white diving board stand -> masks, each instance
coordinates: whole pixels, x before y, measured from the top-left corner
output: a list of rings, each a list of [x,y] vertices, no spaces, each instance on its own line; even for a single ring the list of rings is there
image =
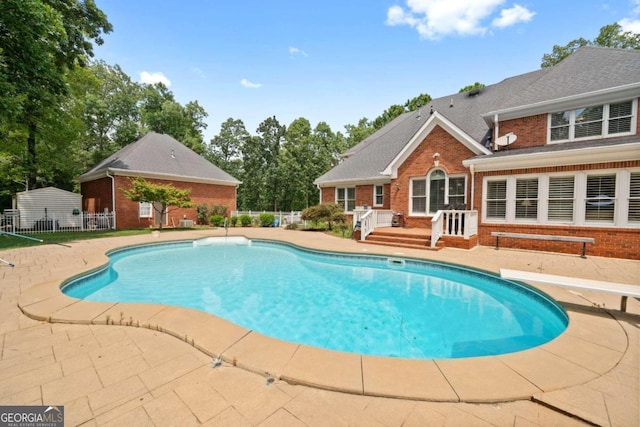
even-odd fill
[[[622,284],[618,283],[569,277],[515,270],[505,269],[500,269],[500,274],[503,279],[538,283],[539,284],[600,292],[618,295],[622,296],[620,310],[626,312],[627,298],[630,296],[637,299],[640,298],[640,285]]]

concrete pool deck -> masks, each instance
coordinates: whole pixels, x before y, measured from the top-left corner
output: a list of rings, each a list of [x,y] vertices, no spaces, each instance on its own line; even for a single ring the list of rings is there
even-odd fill
[[[199,311],[151,304],[90,303],[67,297],[58,290],[62,280],[107,263],[105,251],[127,245],[224,235],[224,230],[199,230],[72,242],[66,246],[48,245],[0,252],[0,257],[14,263],[16,268],[0,267],[0,329],[2,348],[0,363],[0,404],[64,404],[69,425],[138,424],[150,422],[156,425],[199,423],[238,425],[419,425],[430,424],[491,425],[620,425],[639,425],[640,303],[630,298],[626,314],[618,311],[619,297],[592,292],[573,292],[560,288],[537,286],[563,304],[571,317],[568,330],[552,342],[531,350],[501,356],[450,360],[407,360],[340,353],[274,340]],[[640,274],[640,262],[636,261],[501,249],[479,247],[470,251],[451,249],[432,251],[365,245],[323,234],[279,229],[241,228],[229,230],[229,235],[278,240],[316,249],[429,259],[466,265],[498,273],[500,267],[637,285]],[[219,356],[224,363],[212,369],[212,359]]]

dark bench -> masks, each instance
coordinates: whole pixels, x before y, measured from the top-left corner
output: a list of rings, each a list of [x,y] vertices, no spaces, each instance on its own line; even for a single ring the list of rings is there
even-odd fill
[[[570,236],[548,235],[517,233],[503,232],[491,232],[491,236],[496,238],[496,250],[499,249],[500,238],[514,238],[538,240],[572,242],[578,242],[583,244],[581,257],[586,259],[586,244],[588,243],[595,244],[595,238],[585,237]]]

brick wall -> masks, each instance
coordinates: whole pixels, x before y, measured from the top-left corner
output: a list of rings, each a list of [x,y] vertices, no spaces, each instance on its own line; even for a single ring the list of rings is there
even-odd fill
[[[499,137],[511,132],[517,136],[517,140],[513,143],[509,145],[509,149],[546,145],[547,139],[547,114],[543,114],[511,120],[506,120],[499,123]],[[500,147],[500,151],[506,149],[506,147]]]
[[[189,189],[191,201],[195,204],[193,208],[181,208],[169,207],[167,226],[178,225],[179,221],[185,217],[197,223],[197,212],[195,206],[205,203],[210,207],[214,205],[226,205],[229,212],[236,209],[236,190],[234,186],[228,186],[199,183],[195,183],[150,179],[146,180],[151,183],[164,185],[171,184],[180,190]],[[118,229],[148,227],[154,225],[154,218],[139,218],[139,203],[130,201],[124,194],[121,189],[126,188],[131,188],[131,177],[115,176],[115,184],[117,189],[115,193],[116,203],[116,223]],[[106,208],[112,210],[111,178],[103,178],[98,180],[81,184],[81,189],[83,196],[83,208],[92,212],[91,206],[98,212],[102,212]]]
[[[394,211],[404,212],[406,227],[413,227],[430,228],[431,222],[431,217],[413,216],[409,215],[410,181],[412,177],[425,177],[431,170],[435,169],[433,155],[439,152],[439,168],[444,170],[448,174],[463,174],[467,176],[467,195],[470,194],[470,181],[469,170],[462,165],[462,161],[476,155],[438,125],[433,130],[422,142],[398,170],[398,177],[391,183],[390,188],[392,198],[390,208]],[[470,204],[469,198],[466,205]]]

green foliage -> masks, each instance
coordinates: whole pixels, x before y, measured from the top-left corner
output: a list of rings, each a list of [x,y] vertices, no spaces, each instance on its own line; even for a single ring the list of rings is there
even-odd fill
[[[477,89],[481,89],[485,87],[484,83],[476,82],[474,84],[470,85],[468,85],[460,89],[459,92],[460,93],[468,92]]]
[[[239,217],[237,216],[231,216],[229,221],[229,225],[232,227],[236,227],[238,223],[239,219]]]
[[[333,224],[336,223],[340,224],[348,222],[343,207],[335,203],[323,203],[318,205],[313,206],[302,211],[301,218],[306,221],[306,220],[316,222],[326,222],[329,230],[333,230]]]
[[[259,221],[261,226],[264,227],[269,227],[273,226],[275,219],[275,215],[270,213],[261,213],[259,216]]]
[[[220,227],[224,225],[224,223],[225,217],[221,215],[217,214],[213,214],[210,218],[210,224],[215,227]]]
[[[176,188],[172,185],[165,185],[149,183],[142,176],[131,180],[131,189],[122,189],[125,196],[132,201],[137,202],[147,202],[152,204],[160,218],[164,218],[166,215],[170,206],[185,208],[193,207],[194,203],[190,199],[190,190],[181,190]],[[160,208],[156,208],[156,205],[160,205]],[[160,223],[160,229],[162,229],[162,223]]]
[[[252,218],[250,215],[244,214],[242,215],[240,215],[239,220],[242,227],[247,227],[251,225],[252,223]]]
[[[287,224],[285,228],[287,230],[297,230],[299,228],[298,224],[294,223],[289,223],[291,224]]]
[[[212,205],[210,209],[210,213],[213,214],[219,215],[225,217],[227,216],[228,207],[225,205]]]
[[[640,34],[629,31],[623,31],[621,26],[617,23],[612,24],[601,27],[599,34],[595,39],[591,40],[580,38],[570,41],[565,46],[553,45],[552,52],[543,55],[541,66],[543,68],[554,66],[579,48],[585,46],[596,46],[626,49],[640,49]]]
[[[198,222],[200,224],[205,225],[209,223],[209,209],[206,203],[202,203],[204,204],[199,204],[196,206],[196,210]]]

